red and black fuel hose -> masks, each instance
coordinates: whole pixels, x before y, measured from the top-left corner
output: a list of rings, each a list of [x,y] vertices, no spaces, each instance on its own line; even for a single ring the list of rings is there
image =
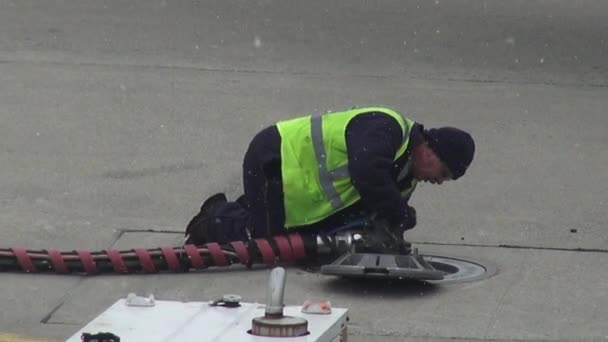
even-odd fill
[[[20,247],[0,250],[0,272],[54,273],[63,274],[83,274],[92,275],[108,273],[119,273],[124,274],[135,273],[185,272],[213,267],[224,267],[239,264],[249,267],[256,264],[272,265],[293,263],[305,260],[317,252],[317,235],[304,235],[295,233],[263,239],[256,239],[249,241],[234,241],[226,244],[210,243],[199,245],[187,245],[174,247],[140,248],[125,250],[108,249],[99,251],[78,250],[67,252],[55,249],[39,250],[30,250]]]

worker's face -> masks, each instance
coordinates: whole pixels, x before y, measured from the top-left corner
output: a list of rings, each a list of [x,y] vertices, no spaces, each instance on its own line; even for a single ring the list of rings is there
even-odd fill
[[[425,145],[421,148],[414,152],[414,177],[419,181],[429,182],[433,184],[442,184],[443,182],[452,178],[448,168],[428,146]]]

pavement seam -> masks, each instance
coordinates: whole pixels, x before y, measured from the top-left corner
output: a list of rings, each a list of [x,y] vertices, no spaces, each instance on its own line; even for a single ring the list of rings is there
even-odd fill
[[[523,266],[527,260],[527,255],[523,255],[521,260],[519,264],[516,268],[517,269],[517,273],[512,282],[511,282],[506,286],[505,291],[501,294],[496,307],[492,312],[492,316],[487,325],[483,335],[487,337],[489,332],[494,324],[498,321],[497,315],[498,311],[502,308],[504,304],[504,300],[507,295],[515,285],[517,283],[521,280],[521,274],[524,268]]]
[[[156,229],[150,228],[152,229],[123,229],[119,230],[124,234],[125,233],[149,233],[168,234],[182,234],[185,232],[181,231],[174,230],[168,229]]]
[[[330,73],[318,73],[307,71],[278,71],[258,69],[235,69],[207,67],[192,65],[137,64],[121,63],[87,62],[70,62],[46,60],[21,60],[5,59],[0,61],[0,64],[14,63],[41,64],[68,66],[113,67],[151,69],[184,70],[194,70],[206,72],[218,72],[275,75],[311,76],[320,77],[329,77],[344,76],[364,78],[383,79],[408,78],[414,80],[437,81],[443,81],[469,83],[475,83],[531,85],[538,85],[562,87],[578,87],[601,88],[608,88],[608,83],[565,82],[545,80],[534,81],[501,79],[488,79],[461,77],[449,77],[417,76],[414,74],[402,72],[397,75],[348,74]]]
[[[82,284],[83,280],[83,278],[81,278],[76,284],[63,295],[59,301],[59,303],[54,307],[41,319],[40,323],[45,324],[47,324],[54,314],[64,305],[67,300],[71,295],[71,291],[72,291]]]
[[[608,249],[588,248],[577,248],[555,247],[549,247],[526,245],[496,244],[498,245],[486,244],[477,244],[455,243],[438,242],[426,241],[416,241],[410,240],[410,242],[414,244],[427,245],[454,246],[467,247],[477,247],[492,248],[515,249],[538,250],[561,251],[579,252],[590,253],[608,253]]]
[[[67,291],[60,299],[58,304],[54,307],[41,319],[40,323],[45,324],[61,324],[70,325],[70,323],[60,322],[49,322],[52,317],[65,303],[71,296],[73,291],[79,287],[84,281],[88,277],[82,276],[74,286]],[[112,248],[125,233],[126,230],[118,229],[116,235],[112,241],[109,248]]]

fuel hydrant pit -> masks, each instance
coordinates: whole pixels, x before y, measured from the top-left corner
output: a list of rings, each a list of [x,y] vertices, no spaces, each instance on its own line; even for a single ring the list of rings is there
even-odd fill
[[[327,275],[341,276],[347,278],[403,279],[423,281],[433,284],[446,284],[475,281],[491,277],[496,273],[496,267],[490,264],[464,258],[432,255],[424,255],[416,253],[408,255],[357,253],[347,253],[330,264],[321,267],[321,273]]]
[[[426,255],[423,257],[427,263],[434,267],[435,269],[443,271],[445,274],[443,280],[428,280],[429,283],[436,284],[448,284],[477,281],[489,278],[493,276],[497,273],[497,269],[495,265],[477,260],[466,258],[446,256]]]

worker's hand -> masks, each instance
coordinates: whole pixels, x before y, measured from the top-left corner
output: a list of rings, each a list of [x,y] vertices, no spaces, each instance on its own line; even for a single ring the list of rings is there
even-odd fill
[[[403,239],[404,228],[399,228],[397,225],[389,223],[386,219],[376,218],[372,222],[364,231],[362,238],[357,240],[355,250],[358,253],[404,254],[409,254],[411,251],[411,243]]]

